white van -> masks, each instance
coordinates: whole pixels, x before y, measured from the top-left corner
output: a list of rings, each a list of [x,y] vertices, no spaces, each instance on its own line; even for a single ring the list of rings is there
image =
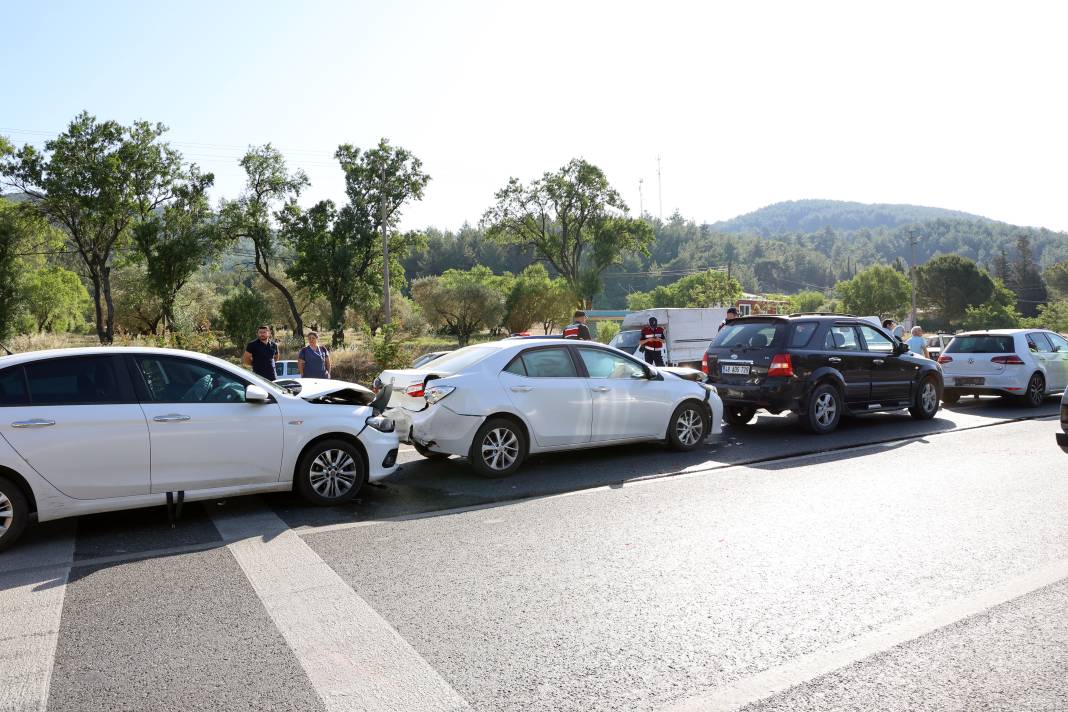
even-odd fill
[[[624,318],[620,332],[611,340],[610,345],[642,358],[643,354],[638,349],[642,327],[646,326],[650,317],[655,317],[665,332],[666,341],[664,355],[665,364],[674,366],[685,365],[699,368],[705,351],[716,335],[719,327],[726,317],[727,308],[663,308],[643,310],[631,313]]]

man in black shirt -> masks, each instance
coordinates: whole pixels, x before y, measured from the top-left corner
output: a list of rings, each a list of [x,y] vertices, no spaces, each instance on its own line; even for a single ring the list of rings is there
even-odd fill
[[[276,379],[275,362],[279,352],[277,344],[270,340],[270,329],[268,325],[263,325],[258,328],[258,338],[247,345],[243,357],[243,362],[246,367],[251,367],[254,373],[268,380],[272,381]]]

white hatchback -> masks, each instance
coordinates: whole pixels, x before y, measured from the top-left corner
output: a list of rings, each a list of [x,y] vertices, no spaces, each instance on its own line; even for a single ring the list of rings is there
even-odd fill
[[[220,359],[179,350],[136,348],[92,348],[34,352],[0,358],[0,551],[14,542],[31,518],[43,521],[84,514],[159,505],[167,501],[200,500],[255,493],[296,489],[313,504],[332,505],[350,500],[365,482],[379,480],[395,471],[399,439],[392,420],[382,416],[373,392],[356,384],[318,379],[301,380],[299,396]]]
[[[937,359],[944,373],[943,402],[954,404],[962,395],[979,394],[1019,396],[1028,406],[1039,407],[1047,395],[1064,391],[1068,384],[1068,340],[1054,332],[1034,329],[1006,329],[962,333],[955,335]]]
[[[666,441],[677,450],[694,450],[707,435],[721,432],[722,405],[715,388],[668,371],[660,371],[620,351],[597,343],[544,339],[510,339],[463,348],[434,360],[422,368],[403,371],[407,393],[397,392],[390,414],[423,456],[432,457],[467,456],[477,473],[491,477],[504,477],[516,471],[528,454],[651,440]],[[419,410],[410,410],[417,401]]]

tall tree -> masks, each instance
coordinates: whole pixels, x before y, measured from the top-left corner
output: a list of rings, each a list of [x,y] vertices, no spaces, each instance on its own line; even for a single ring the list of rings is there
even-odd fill
[[[1012,278],[1017,299],[1017,309],[1022,316],[1027,317],[1037,316],[1039,305],[1048,301],[1048,292],[1035,261],[1030,239],[1026,234],[1022,234],[1017,237],[1016,244],[1017,254],[1011,266]]]
[[[495,196],[497,204],[485,212],[482,220],[489,237],[503,243],[531,246],[539,258],[549,263],[568,283],[571,288],[589,307],[601,287],[601,275],[609,266],[618,262],[625,253],[636,252],[648,255],[650,245],[654,240],[653,230],[646,221],[626,217],[627,206],[599,168],[581,159],[574,159],[555,173],[546,173],[526,186],[514,177]]]
[[[25,245],[27,233],[23,216],[19,214],[18,207],[0,197],[0,339],[5,338],[14,330],[20,305],[22,273],[19,256]]]
[[[379,243],[383,250],[383,257],[380,263],[383,271],[383,304],[384,320],[387,325],[391,322],[390,298],[390,270],[393,259],[390,255],[395,240],[387,235],[396,229],[404,205],[411,200],[421,200],[430,176],[422,171],[422,161],[409,151],[399,146],[393,146],[383,137],[375,148],[363,151],[349,144],[340,145],[335,155],[345,174],[345,186],[350,205],[358,215],[366,215],[383,239]],[[414,242],[414,232],[401,238],[401,244],[410,248]]]
[[[971,260],[954,254],[938,256],[917,269],[917,299],[922,308],[933,309],[946,324],[960,324],[968,307],[986,303],[994,291],[994,280]]]
[[[129,236],[132,225],[148,216],[172,197],[175,182],[182,176],[181,154],[159,139],[167,130],[165,125],[139,121],[126,128],[115,121],[99,122],[85,111],[72,121],[67,130],[45,144],[44,153],[27,144],[2,162],[0,170],[10,184],[33,198],[32,208],[51,224],[61,227],[83,263],[93,287],[97,334],[101,343],[111,343],[114,337],[114,304],[112,295],[111,272],[115,252]]]
[[[225,233],[218,227],[208,203],[207,191],[214,181],[213,174],[202,174],[193,166],[186,180],[174,186],[174,199],[159,212],[153,213],[133,228],[134,243],[146,266],[145,278],[149,289],[159,302],[164,331],[172,329],[175,321],[175,306],[179,292],[197,269],[219,253],[227,240]]]
[[[263,146],[250,148],[239,163],[246,173],[246,185],[242,194],[237,200],[225,204],[221,212],[221,226],[231,240],[248,239],[252,244],[255,270],[282,295],[292,315],[295,337],[302,343],[304,336],[302,315],[292,292],[277,272],[281,248],[276,222],[281,211],[288,206],[294,205],[302,190],[310,184],[304,172],[300,170],[289,173],[282,153],[269,143]]]
[[[857,273],[855,277],[837,284],[834,289],[841,296],[844,307],[848,312],[864,316],[880,316],[899,315],[905,311],[909,303],[911,295],[911,286],[906,277],[892,267],[883,265],[875,265]]]

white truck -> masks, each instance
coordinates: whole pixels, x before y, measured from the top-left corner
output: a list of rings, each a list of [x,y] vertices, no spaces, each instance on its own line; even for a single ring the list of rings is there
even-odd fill
[[[637,311],[627,315],[622,323],[620,332],[611,340],[610,345],[642,358],[642,354],[638,347],[642,327],[646,326],[650,317],[655,317],[665,332],[664,362],[668,365],[675,366],[685,365],[700,368],[703,356],[725,318],[727,309],[721,308],[660,308]]]

